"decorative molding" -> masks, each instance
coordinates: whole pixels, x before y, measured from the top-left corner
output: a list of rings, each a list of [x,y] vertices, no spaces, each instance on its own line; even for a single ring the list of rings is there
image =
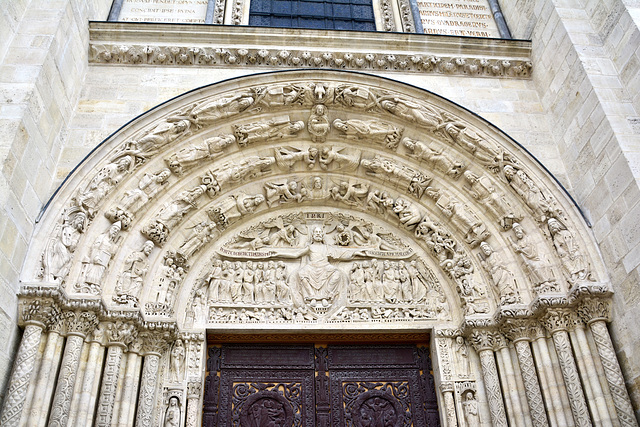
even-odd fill
[[[413,33],[412,14],[409,1],[401,1],[401,18],[406,32],[396,34],[390,1],[382,0],[383,8],[387,4],[387,12],[383,17],[385,27],[383,32],[349,34],[354,46],[367,46],[371,51],[347,50],[339,42],[338,31],[317,32],[298,29],[287,35],[267,28],[240,26],[225,26],[223,30],[214,26],[194,26],[175,24],[155,24],[154,28],[136,23],[90,22],[90,62],[97,63],[166,66],[218,66],[306,68],[319,68],[368,71],[402,72],[511,78],[530,78],[532,70],[530,42],[515,40],[470,39],[465,37],[441,37]],[[241,25],[242,0],[235,0],[233,10],[233,25]],[[280,48],[297,45],[311,46],[309,50]],[[444,55],[436,52],[462,52],[464,56]],[[166,45],[158,45],[159,39],[166,40]],[[402,46],[412,46],[410,51]]]

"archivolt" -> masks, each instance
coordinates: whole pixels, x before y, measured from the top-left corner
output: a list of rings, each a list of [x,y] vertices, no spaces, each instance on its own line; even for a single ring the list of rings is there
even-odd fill
[[[351,266],[379,256],[382,273],[385,258],[400,273],[400,260],[409,264],[418,258],[422,277],[430,276],[431,298],[445,298],[426,315],[415,310],[430,303],[425,295],[417,301],[390,301],[387,295],[375,304],[363,297],[353,308],[331,311],[325,321],[372,321],[375,305],[398,307],[376,312],[377,317],[396,316],[429,324],[491,318],[497,310],[531,312],[541,296],[564,299],[582,285],[607,278],[593,240],[573,202],[539,163],[501,131],[459,106],[424,90],[373,76],[331,71],[294,71],[251,76],[207,86],[175,98],[126,125],[95,149],[60,188],[34,233],[22,279],[25,284],[64,289],[70,299],[101,299],[105,310],[139,312],[143,319],[176,320],[180,329],[202,326],[208,322],[237,323],[241,310],[228,303],[218,317],[194,313],[215,273],[215,260],[268,262],[296,258],[285,250],[305,249],[313,228],[322,225],[328,250],[355,250]],[[324,312],[320,302],[314,300],[310,315],[299,307],[314,299],[303,295],[299,305],[277,319],[315,323]],[[267,321],[258,314],[245,318],[251,324]],[[412,255],[397,255],[407,249]]]

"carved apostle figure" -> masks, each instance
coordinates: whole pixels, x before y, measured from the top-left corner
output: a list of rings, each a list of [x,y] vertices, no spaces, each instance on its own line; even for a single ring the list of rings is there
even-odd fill
[[[125,260],[124,266],[124,270],[120,277],[116,286],[116,296],[114,296],[114,301],[124,304],[131,302],[133,306],[138,306],[139,295],[142,288],[144,279],[148,270],[148,258],[155,246],[152,241],[147,240],[140,251],[135,251],[128,256]]]
[[[479,244],[485,259],[481,258],[481,264],[489,274],[496,289],[497,289],[501,305],[520,303],[521,299],[518,292],[514,275],[505,265],[503,261],[496,254],[491,246],[485,242]]]
[[[107,269],[109,263],[116,250],[116,240],[121,228],[120,222],[113,223],[108,231],[98,236],[91,246],[88,258],[84,261],[84,282],[89,285],[89,292],[94,293],[99,292],[102,280]]]
[[[171,350],[170,355],[170,380],[175,383],[182,381],[184,373],[185,355],[185,347],[183,342],[181,339],[177,339],[174,343]]]
[[[72,209],[66,214],[58,234],[49,241],[42,256],[42,276],[44,281],[51,281],[62,282],[68,274],[70,267],[73,253],[84,230],[87,218],[85,213],[78,209]]]
[[[514,223],[512,228],[516,239],[510,241],[515,251],[521,258],[524,269],[527,273],[529,278],[534,286],[535,292],[554,291],[558,291],[550,265],[541,258],[537,246],[526,233],[523,228],[519,223]]]
[[[209,222],[201,222],[192,227],[192,231],[187,237],[178,250],[178,252],[186,258],[190,257],[212,239],[216,230],[216,224]]]
[[[449,137],[452,141],[460,146],[471,154],[482,164],[488,167],[494,166],[500,160],[500,152],[495,146],[478,135],[472,130],[460,123],[452,122],[439,126],[444,130],[445,136]]]
[[[559,221],[554,218],[548,219],[548,226],[556,251],[560,258],[563,267],[569,278],[569,282],[573,284],[584,280],[588,280],[590,275],[589,266],[582,252],[578,243],[571,232]]]
[[[260,194],[251,195],[244,193],[238,193],[238,194],[230,196],[224,199],[215,207],[207,210],[207,213],[212,220],[219,226],[223,228],[242,216],[249,214],[255,211],[259,205],[265,201],[264,195]]]

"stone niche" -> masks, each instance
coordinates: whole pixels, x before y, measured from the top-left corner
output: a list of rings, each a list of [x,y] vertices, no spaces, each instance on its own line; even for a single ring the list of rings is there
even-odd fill
[[[631,407],[605,323],[610,321],[610,284],[591,234],[568,195],[534,158],[499,130],[462,108],[431,93],[393,81],[362,74],[314,70],[264,74],[235,79],[189,92],[132,121],[98,147],[62,186],[37,227],[21,277],[20,314],[25,331],[0,422],[4,425],[32,424],[42,417],[84,425],[96,414],[96,425],[167,425],[200,426],[203,408],[217,408],[216,402],[204,402],[205,372],[217,369],[215,354],[207,351],[206,339],[222,334],[274,337],[279,334],[360,333],[429,333],[433,376],[440,420],[444,425],[519,425],[523,415],[537,425],[562,425],[572,418],[580,427],[618,418],[623,425],[633,425]],[[47,367],[62,363],[57,381],[50,380]]]

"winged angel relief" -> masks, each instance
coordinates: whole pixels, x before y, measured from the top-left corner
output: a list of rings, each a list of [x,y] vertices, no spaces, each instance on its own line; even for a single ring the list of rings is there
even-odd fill
[[[279,260],[285,263],[289,272],[287,279],[288,292],[294,305],[298,307],[309,306],[320,312],[334,312],[345,304],[349,295],[355,295],[349,274],[354,260],[370,260],[385,259],[404,260],[414,256],[412,249],[403,244],[395,237],[376,225],[347,215],[321,212],[306,212],[286,215],[264,222],[238,234],[234,239],[218,250],[219,255],[224,258],[256,260]]]

